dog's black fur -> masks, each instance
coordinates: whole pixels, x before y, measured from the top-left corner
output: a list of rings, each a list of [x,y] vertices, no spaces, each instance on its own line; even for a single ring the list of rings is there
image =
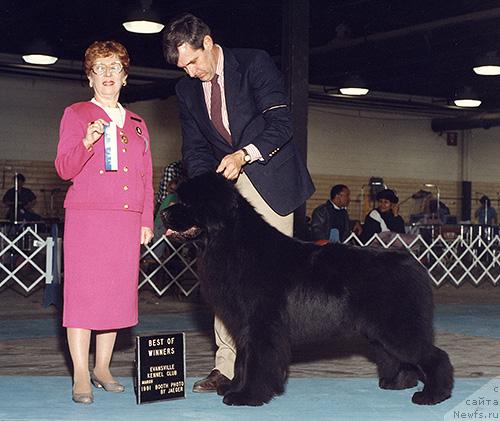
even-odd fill
[[[219,388],[218,393],[224,395],[224,403],[231,405],[260,405],[283,393],[291,358],[291,348],[296,345],[327,340],[341,333],[354,331],[368,338],[378,367],[380,387],[386,389],[402,389],[416,386],[419,378],[424,384],[424,390],[414,393],[412,400],[418,404],[436,404],[450,397],[453,385],[453,370],[447,354],[433,344],[433,302],[428,273],[407,252],[373,250],[336,244],[321,246],[292,239],[282,234],[268,224],[238,192],[231,182],[214,173],[207,173],[187,181],[178,188],[179,203],[167,208],[162,215],[168,234],[182,241],[198,239],[202,244],[198,264],[202,294],[233,337],[237,351],[234,378],[229,386]]]

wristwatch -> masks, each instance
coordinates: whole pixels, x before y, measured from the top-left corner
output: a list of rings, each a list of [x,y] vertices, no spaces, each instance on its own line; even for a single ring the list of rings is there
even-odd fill
[[[247,150],[244,148],[240,149],[243,151],[244,155],[244,160],[245,164],[246,164],[250,163],[251,159],[251,157]]]

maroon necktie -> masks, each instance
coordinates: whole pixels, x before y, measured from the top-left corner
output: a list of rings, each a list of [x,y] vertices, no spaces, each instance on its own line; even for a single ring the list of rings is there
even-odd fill
[[[211,81],[211,95],[210,99],[211,103],[211,119],[214,126],[222,137],[230,144],[232,144],[232,140],[231,136],[224,126],[222,118],[222,105],[221,90],[217,80],[218,76],[216,73]]]

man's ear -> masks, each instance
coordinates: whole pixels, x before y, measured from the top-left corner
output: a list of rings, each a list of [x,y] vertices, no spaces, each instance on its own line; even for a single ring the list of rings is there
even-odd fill
[[[213,47],[214,43],[213,40],[210,35],[205,35],[204,39],[203,40],[203,48],[210,51]]]

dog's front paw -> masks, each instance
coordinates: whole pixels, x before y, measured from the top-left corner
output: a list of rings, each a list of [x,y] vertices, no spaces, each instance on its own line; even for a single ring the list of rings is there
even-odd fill
[[[245,406],[262,406],[265,402],[252,396],[247,393],[243,392],[229,392],[224,396],[223,401],[226,405]]]
[[[226,382],[222,383],[219,383],[217,387],[217,393],[219,396],[223,396],[227,394],[230,391],[232,383],[230,382]]]

